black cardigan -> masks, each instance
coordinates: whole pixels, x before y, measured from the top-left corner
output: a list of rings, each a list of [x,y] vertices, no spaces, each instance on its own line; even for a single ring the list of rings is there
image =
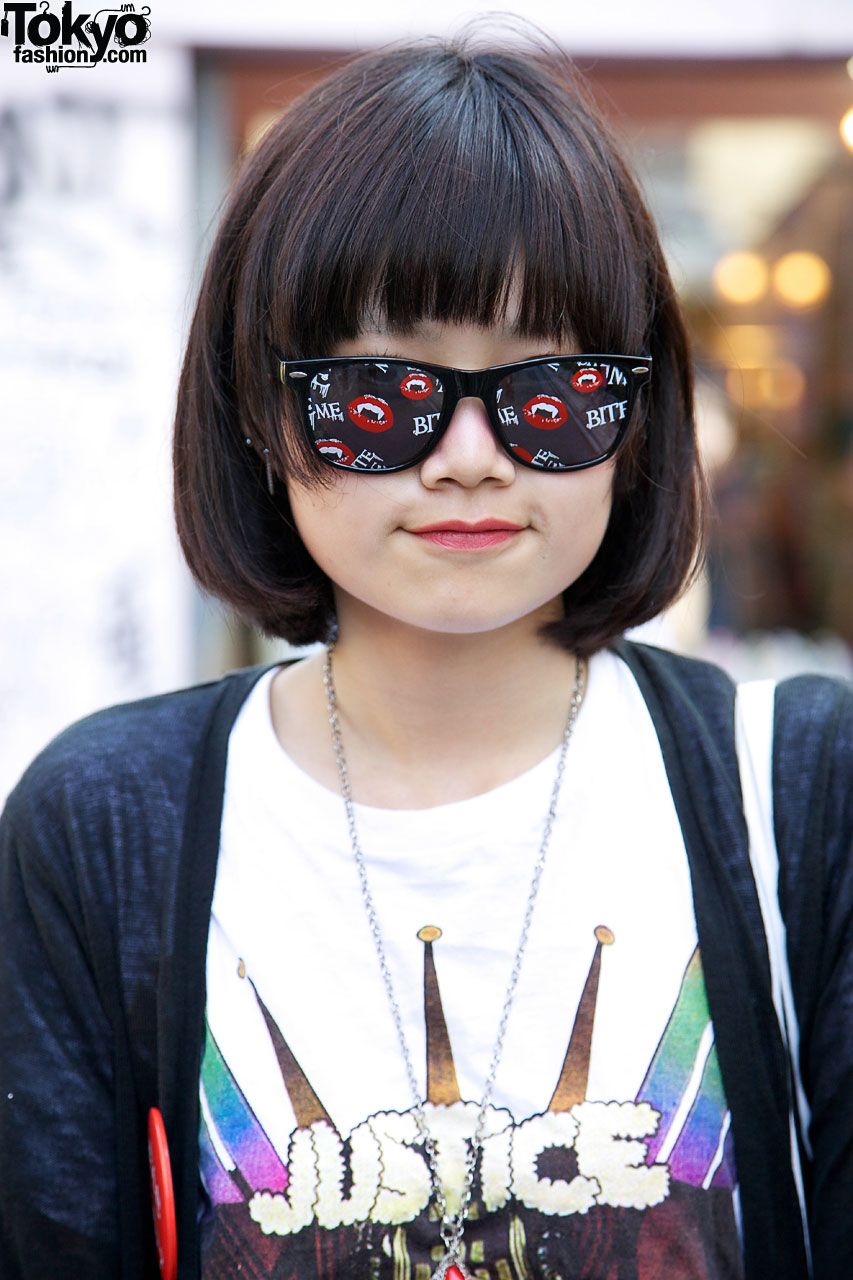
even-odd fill
[[[0,831],[0,1269],[3,1280],[151,1278],[158,1276],[148,1185],[145,1126],[149,1106],[159,1106],[165,1119],[176,1184],[180,1280],[199,1276],[199,1077],[203,1030],[207,933],[217,862],[228,737],[233,720],[262,669],[252,669],[206,685],[98,713],[62,733],[31,766],[7,804]],[[733,1126],[741,1200],[747,1277],[792,1280],[808,1274],[790,1159],[788,1066],[770,996],[768,956],[748,856],[733,738],[734,686],[716,667],[622,641],[614,647],[635,674],[654,720],[687,848],[709,1007]],[[813,1163],[805,1168],[815,1274],[821,1280],[853,1274],[853,690],[841,682],[802,676],[778,686],[773,760],[776,834],[780,852],[780,894],[801,1031],[801,1070],[812,1109]]]

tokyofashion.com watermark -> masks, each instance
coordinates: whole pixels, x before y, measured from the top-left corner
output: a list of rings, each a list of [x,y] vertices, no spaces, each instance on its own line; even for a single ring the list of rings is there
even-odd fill
[[[74,12],[71,0],[64,0],[60,13],[52,12],[49,0],[17,0],[3,4],[3,15],[0,21],[0,35],[12,40],[14,60],[19,63],[43,64],[49,73],[68,68],[93,67],[101,63],[138,63],[147,61],[147,51],[140,47],[150,39],[150,7],[144,4],[138,13],[134,4],[89,12]]]

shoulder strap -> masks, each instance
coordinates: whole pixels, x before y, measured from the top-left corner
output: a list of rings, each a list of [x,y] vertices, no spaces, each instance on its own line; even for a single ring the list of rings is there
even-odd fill
[[[771,974],[762,914],[749,856],[734,735],[735,687],[719,668],[648,646],[621,641],[612,646],[635,676],[655,725],[690,865],[697,930],[715,1036],[733,1126],[742,1216],[746,1275],[798,1279],[808,1275],[798,1193],[791,1164],[788,1055],[772,998]]]
[[[762,680],[739,686],[736,698],[735,733],[744,809],[749,838],[749,854],[764,926],[771,972],[771,991],[782,1037],[787,1047],[791,1072],[792,1096],[789,1100],[791,1159],[803,1223],[804,1237],[808,1251],[808,1222],[800,1150],[801,1142],[807,1154],[811,1155],[808,1139],[810,1110],[802,1083],[799,1061],[799,1028],[788,961],[786,928],[779,902],[779,858],[775,839],[772,779],[773,731],[776,681]]]

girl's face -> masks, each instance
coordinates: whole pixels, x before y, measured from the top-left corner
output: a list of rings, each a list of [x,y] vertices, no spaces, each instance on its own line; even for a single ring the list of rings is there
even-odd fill
[[[288,489],[295,523],[308,551],[333,582],[341,634],[356,617],[374,624],[389,620],[434,632],[464,634],[492,631],[526,618],[537,624],[563,616],[561,593],[587,568],[601,543],[610,514],[614,460],[586,470],[564,473],[541,473],[515,464],[495,440],[481,401],[461,399],[448,428],[433,452],[415,468],[383,476],[330,470],[331,486],[313,487],[288,479]],[[521,338],[510,328],[423,322],[405,335],[384,329],[368,330],[323,355],[391,356],[467,369],[478,369],[541,355],[570,354],[538,340]],[[474,533],[458,526],[480,526]]]

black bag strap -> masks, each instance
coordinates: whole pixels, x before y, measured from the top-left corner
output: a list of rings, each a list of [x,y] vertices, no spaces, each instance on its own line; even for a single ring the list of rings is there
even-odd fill
[[[758,899],[750,864],[734,737],[735,685],[715,667],[644,645],[620,641],[612,646],[636,677],[654,723],[684,839],[691,874],[696,922],[710,1012],[734,1133],[747,1277],[773,1275],[779,1280],[799,1280],[809,1274],[790,1149],[787,1057],[771,996],[769,960]]]

